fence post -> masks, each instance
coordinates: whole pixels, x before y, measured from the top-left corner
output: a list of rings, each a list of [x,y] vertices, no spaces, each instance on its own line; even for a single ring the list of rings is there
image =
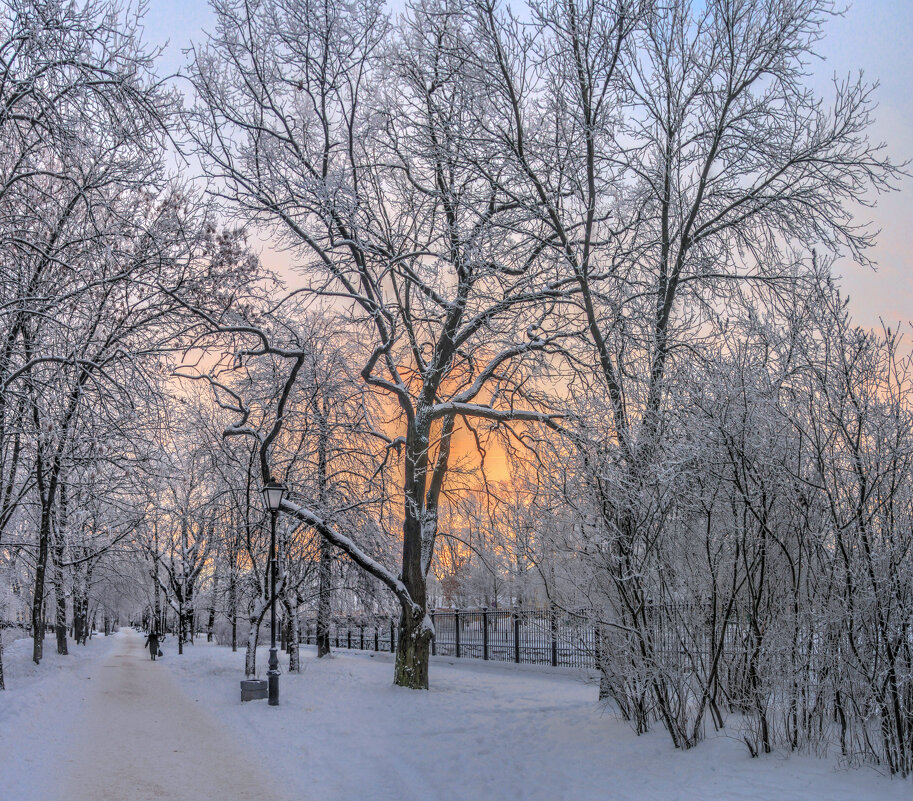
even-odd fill
[[[514,659],[515,663],[520,663],[520,618],[518,610],[514,610],[512,614],[514,627]]]
[[[455,655],[458,659],[461,655],[460,621],[460,612],[459,608],[455,608],[454,612],[455,630]]]
[[[436,637],[435,614],[435,610],[431,609],[429,612],[430,618],[434,632],[431,643],[431,651],[432,655],[436,655]]]
[[[482,606],[482,621],[483,643],[483,660],[489,660],[489,642],[488,619],[488,606]]]
[[[553,667],[557,667],[558,663],[558,650],[557,627],[557,617],[555,607],[551,605],[550,612],[551,653],[551,663]]]
[[[393,618],[391,616],[390,623],[390,651],[391,653],[395,652],[395,623]]]

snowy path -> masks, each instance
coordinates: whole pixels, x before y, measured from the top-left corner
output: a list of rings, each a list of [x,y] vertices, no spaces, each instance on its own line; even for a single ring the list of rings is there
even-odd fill
[[[281,797],[271,789],[251,754],[246,754],[194,698],[188,697],[171,677],[166,660],[152,663],[139,633],[124,630],[112,653],[99,667],[85,703],[83,718],[75,729],[80,733],[68,755],[64,757],[56,798],[72,801],[184,801],[247,800],[278,801]]]

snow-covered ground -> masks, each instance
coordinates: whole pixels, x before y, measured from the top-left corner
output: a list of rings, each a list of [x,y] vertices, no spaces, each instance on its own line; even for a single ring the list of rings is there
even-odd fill
[[[796,755],[751,759],[742,743],[725,736],[713,739],[688,752],[676,752],[661,731],[638,737],[622,722],[597,708],[595,687],[567,674],[440,658],[432,663],[430,693],[393,687],[391,655],[343,652],[318,662],[313,648],[303,648],[303,674],[281,676],[281,706],[272,709],[263,701],[240,704],[238,682],[244,654],[203,643],[188,649],[183,657],[170,655],[167,662],[190,697],[209,708],[250,750],[258,754],[293,797],[369,801],[509,801],[698,801],[911,801],[913,782],[887,779],[869,770],[843,770],[832,761]],[[266,666],[266,650],[260,649],[257,663]]]
[[[49,636],[44,643],[44,659],[39,667],[31,661],[32,643],[30,638],[8,639],[9,632],[4,632],[4,671],[7,690],[0,693],[0,801],[35,801],[53,798],[56,771],[74,742],[79,742],[78,720],[94,681],[98,680],[99,667],[115,645],[117,638],[96,635],[83,646],[74,646],[70,640],[70,656],[57,656],[55,640]]]
[[[281,706],[272,709],[263,701],[240,704],[238,687],[244,654],[200,642],[177,657],[172,637],[164,643],[165,658],[153,664],[140,651],[139,635],[125,630],[112,638],[97,637],[67,658],[56,657],[50,637],[45,661],[39,669],[29,663],[30,642],[22,639],[6,647],[8,690],[0,695],[0,801],[66,801],[103,798],[199,801],[172,789],[189,781],[228,784],[234,791],[211,796],[231,801],[255,796],[240,786],[256,780],[264,797],[332,801],[590,801],[896,801],[913,798],[913,782],[883,778],[870,770],[843,770],[832,761],[808,757],[775,755],[753,760],[738,741],[720,736],[684,753],[675,751],[661,731],[637,738],[627,726],[597,708],[595,687],[568,673],[439,658],[432,664],[432,691],[425,693],[393,687],[391,655],[343,652],[318,662],[312,648],[303,649],[303,673],[281,677]],[[120,774],[129,788],[149,772],[142,760],[155,763],[156,790],[99,795],[86,785],[95,782],[114,793],[110,783]],[[265,648],[257,656],[265,666]]]

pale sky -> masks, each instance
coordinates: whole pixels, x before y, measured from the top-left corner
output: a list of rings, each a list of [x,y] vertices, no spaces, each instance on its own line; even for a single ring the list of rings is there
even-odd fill
[[[812,85],[826,92],[832,76],[845,77],[848,73],[862,70],[865,78],[880,84],[875,96],[879,105],[871,135],[872,140],[886,142],[891,158],[899,163],[913,158],[913,57],[910,52],[910,38],[913,33],[913,2],[909,0],[857,0],[843,17],[832,19],[826,30],[826,38],[818,47],[823,60],[813,65]],[[902,183],[899,192],[880,198],[875,209],[859,209],[859,220],[872,220],[882,232],[872,254],[878,265],[876,273],[847,261],[841,261],[837,271],[843,276],[842,285],[852,298],[851,306],[857,321],[867,326],[877,326],[881,317],[890,325],[913,319],[913,179],[907,178]],[[182,51],[193,41],[201,41],[203,31],[213,20],[207,0],[150,0],[145,24],[147,41],[151,44],[168,44],[162,63],[163,70],[176,71],[184,62]]]

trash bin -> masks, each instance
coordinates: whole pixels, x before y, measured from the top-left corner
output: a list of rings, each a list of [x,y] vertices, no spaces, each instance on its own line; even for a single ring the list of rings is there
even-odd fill
[[[241,689],[241,702],[262,699],[266,699],[268,694],[268,687],[267,680],[263,679],[248,679],[240,681]]]

